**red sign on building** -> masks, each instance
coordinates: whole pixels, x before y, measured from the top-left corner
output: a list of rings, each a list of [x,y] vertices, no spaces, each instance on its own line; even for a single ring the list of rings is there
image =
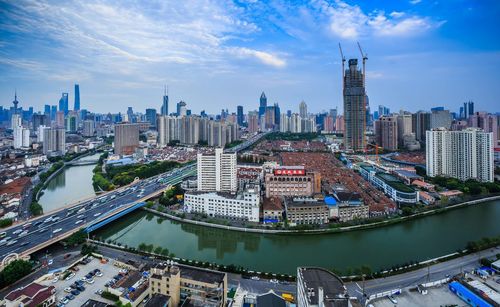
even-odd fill
[[[305,175],[305,170],[303,169],[275,169],[274,171],[274,175],[281,176],[285,175],[300,176]]]

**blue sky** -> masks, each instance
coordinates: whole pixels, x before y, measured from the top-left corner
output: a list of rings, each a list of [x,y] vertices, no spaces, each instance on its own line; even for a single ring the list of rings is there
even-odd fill
[[[367,89],[372,109],[381,104],[395,111],[402,109],[413,111],[442,105],[456,111],[462,102],[474,99],[477,110],[500,111],[500,1],[471,1],[467,0],[441,1],[418,0],[384,1],[258,1],[254,0],[142,1],[0,1],[0,101],[3,106],[10,105],[15,87],[22,105],[42,109],[44,104],[56,104],[62,92],[69,92],[73,102],[73,83],[80,83],[82,107],[99,112],[124,112],[129,105],[140,112],[149,107],[160,108],[164,84],[168,84],[172,111],[176,102],[183,99],[196,114],[202,109],[215,113],[226,107],[235,112],[237,105],[243,105],[246,111],[257,108],[261,91],[265,91],[270,103],[278,102],[283,110],[291,109],[297,111],[300,100],[305,100],[310,111],[314,112],[342,106],[340,58],[338,48],[339,41],[347,58],[360,57],[356,42],[360,42],[368,56],[367,69]]]

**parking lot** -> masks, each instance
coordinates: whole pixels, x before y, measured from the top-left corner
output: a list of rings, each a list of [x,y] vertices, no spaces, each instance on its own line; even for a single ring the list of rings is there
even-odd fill
[[[454,294],[449,290],[447,284],[441,286],[432,288],[428,288],[428,293],[425,295],[423,295],[417,291],[405,291],[400,295],[396,295],[393,297],[397,300],[397,306],[464,306],[467,305],[459,297]],[[373,306],[378,307],[392,307],[396,306],[389,298],[381,298],[374,301],[370,302]]]
[[[103,263],[98,259],[93,258],[88,264],[79,264],[75,267],[79,270],[75,272],[75,276],[68,280],[59,280],[55,282],[52,280],[47,280],[41,283],[47,285],[53,285],[56,289],[57,302],[60,303],[60,299],[69,295],[69,293],[64,291],[76,282],[75,281],[80,280],[86,276],[90,272],[99,269],[103,276],[93,276],[94,283],[83,282],[83,287],[86,289],[79,294],[74,296],[74,299],[68,301],[65,305],[70,307],[75,306],[75,307],[80,306],[89,299],[92,299],[113,304],[114,303],[101,297],[100,294],[95,293],[99,290],[105,290],[104,285],[119,272],[120,268],[113,266],[112,262]]]

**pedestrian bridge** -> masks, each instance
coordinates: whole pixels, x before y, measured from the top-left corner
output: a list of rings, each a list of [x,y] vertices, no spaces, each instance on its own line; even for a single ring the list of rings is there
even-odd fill
[[[72,166],[89,165],[96,164],[98,163],[98,159],[94,159],[96,160],[81,160],[71,161],[66,163],[67,166]]]

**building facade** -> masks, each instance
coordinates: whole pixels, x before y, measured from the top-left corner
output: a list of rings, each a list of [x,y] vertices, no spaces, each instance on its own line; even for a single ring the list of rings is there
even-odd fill
[[[427,132],[426,161],[426,165],[427,175],[432,177],[437,176],[444,176],[456,178],[463,181],[470,179],[474,179],[481,182],[493,182],[494,172],[494,156],[493,133],[484,131],[477,128],[468,128],[461,131],[449,131],[445,129],[434,129]]]
[[[114,153],[121,155],[129,155],[134,153],[136,148],[138,148],[139,144],[139,125],[135,124],[127,123],[119,124],[115,125]]]
[[[398,134],[397,117],[389,116],[381,116],[375,123],[375,132],[377,144],[385,149],[390,151],[394,151],[398,149]]]
[[[307,172],[303,166],[284,166],[275,168],[272,172],[265,175],[266,197],[297,196],[310,196],[321,191],[321,177],[319,173],[311,172]]]
[[[198,190],[207,192],[211,191],[224,192],[236,192],[237,188],[237,160],[236,153],[224,153],[222,148],[216,148],[214,154],[202,154],[200,152],[197,156]]]
[[[343,74],[343,89],[344,111],[344,122],[345,126],[344,137],[344,145],[347,150],[357,151],[361,151],[365,149],[366,113],[366,92],[363,72],[357,68],[358,63],[357,59],[350,59],[348,69]]]

